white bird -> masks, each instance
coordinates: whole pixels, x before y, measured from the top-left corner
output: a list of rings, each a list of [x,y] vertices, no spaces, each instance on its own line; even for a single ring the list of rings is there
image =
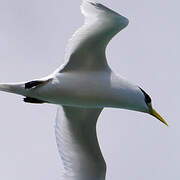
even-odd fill
[[[150,96],[138,86],[131,83],[115,74],[108,65],[106,58],[105,51],[108,43],[117,33],[128,25],[129,20],[101,4],[91,1],[83,1],[81,8],[82,13],[85,17],[85,23],[73,36],[69,43],[67,53],[65,57],[66,63],[49,76],[44,78],[20,83],[10,83],[0,84],[0,90],[25,96],[24,101],[28,103],[50,103],[59,105],[56,121],[56,130],[55,130],[58,149],[63,162],[64,169],[63,180],[105,180],[106,166],[99,146],[96,133],[96,123],[98,118],[104,107],[108,107],[121,108],[143,112],[154,116],[167,125],[165,121],[152,107]]]

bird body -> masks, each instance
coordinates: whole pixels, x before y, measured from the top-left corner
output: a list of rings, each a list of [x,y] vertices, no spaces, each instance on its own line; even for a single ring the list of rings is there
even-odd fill
[[[6,91],[11,91],[14,93],[16,88],[16,93],[29,97],[36,98],[45,102],[55,104],[59,104],[68,106],[97,108],[102,107],[114,107],[127,109],[131,108],[131,110],[141,110],[142,112],[146,112],[146,109],[143,109],[144,105],[144,96],[140,89],[137,86],[130,83],[125,79],[122,78],[115,74],[111,71],[105,72],[101,71],[96,72],[87,72],[59,73],[47,80],[44,80],[44,84],[33,88],[27,89],[23,88],[25,83],[10,84],[6,86],[12,87]]]
[[[53,73],[47,77],[26,82],[16,83],[10,83],[0,84],[0,90],[25,96],[24,101],[31,103],[48,103],[60,105],[56,119],[56,138],[59,152],[63,161],[64,169],[63,180],[105,180],[106,165],[100,150],[96,133],[96,123],[99,116],[104,107],[111,107],[120,108],[138,111],[150,114],[154,116],[167,125],[163,118],[152,108],[151,99],[147,93],[138,86],[131,83],[114,73],[108,65],[105,52],[108,42],[121,30],[127,26],[129,22],[128,19],[113,11],[101,4],[90,1],[82,1],[81,10],[85,18],[85,23],[73,36],[69,42],[65,59],[65,63]]]

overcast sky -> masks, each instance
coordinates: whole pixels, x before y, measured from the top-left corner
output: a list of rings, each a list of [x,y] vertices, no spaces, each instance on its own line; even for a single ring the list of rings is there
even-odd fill
[[[128,27],[118,34],[111,42],[107,50],[108,61],[114,71],[122,75],[131,81],[139,85],[151,95],[155,107],[170,125],[168,128],[154,118],[146,114],[118,109],[105,109],[101,115],[98,122],[98,135],[102,151],[108,166],[107,180],[171,180],[180,180],[180,174],[180,82],[180,40],[179,35],[180,29],[179,14],[180,0],[138,0],[134,1],[130,0],[98,0],[126,17],[130,20]],[[28,80],[45,76],[49,74],[56,69],[59,65],[63,63],[65,47],[68,40],[72,34],[84,21],[79,9],[81,0],[0,0],[0,82],[14,82]],[[0,179],[5,180],[59,180],[60,169],[59,158],[56,146],[54,132],[54,122],[57,109],[55,105],[40,105],[26,104],[22,101],[22,97],[15,95],[1,92],[0,95],[1,118],[0,119]]]

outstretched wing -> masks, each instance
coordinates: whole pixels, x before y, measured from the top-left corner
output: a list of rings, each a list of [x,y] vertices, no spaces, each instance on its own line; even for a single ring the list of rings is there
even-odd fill
[[[103,109],[87,108],[81,108],[73,107],[63,106],[58,109],[56,120],[56,126],[55,131],[57,144],[60,155],[63,162],[64,171],[63,174],[63,179],[74,180],[104,180],[105,176],[105,169],[106,169],[104,160],[101,154],[97,139],[96,132],[96,123],[99,116],[102,110]]]
[[[74,34],[70,40],[67,49],[65,58],[66,62],[59,72],[67,71],[86,70],[100,70],[108,68],[105,55],[105,50],[108,43],[117,33],[128,25],[128,19],[122,16],[101,4],[92,1],[84,0],[81,6],[81,11],[85,18],[85,22],[83,26],[78,30]]]

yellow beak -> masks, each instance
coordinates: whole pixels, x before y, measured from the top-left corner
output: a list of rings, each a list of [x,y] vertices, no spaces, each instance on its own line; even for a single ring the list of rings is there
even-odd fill
[[[163,123],[168,126],[167,122],[156,112],[152,107],[151,110],[151,115],[152,115],[158,119]]]

